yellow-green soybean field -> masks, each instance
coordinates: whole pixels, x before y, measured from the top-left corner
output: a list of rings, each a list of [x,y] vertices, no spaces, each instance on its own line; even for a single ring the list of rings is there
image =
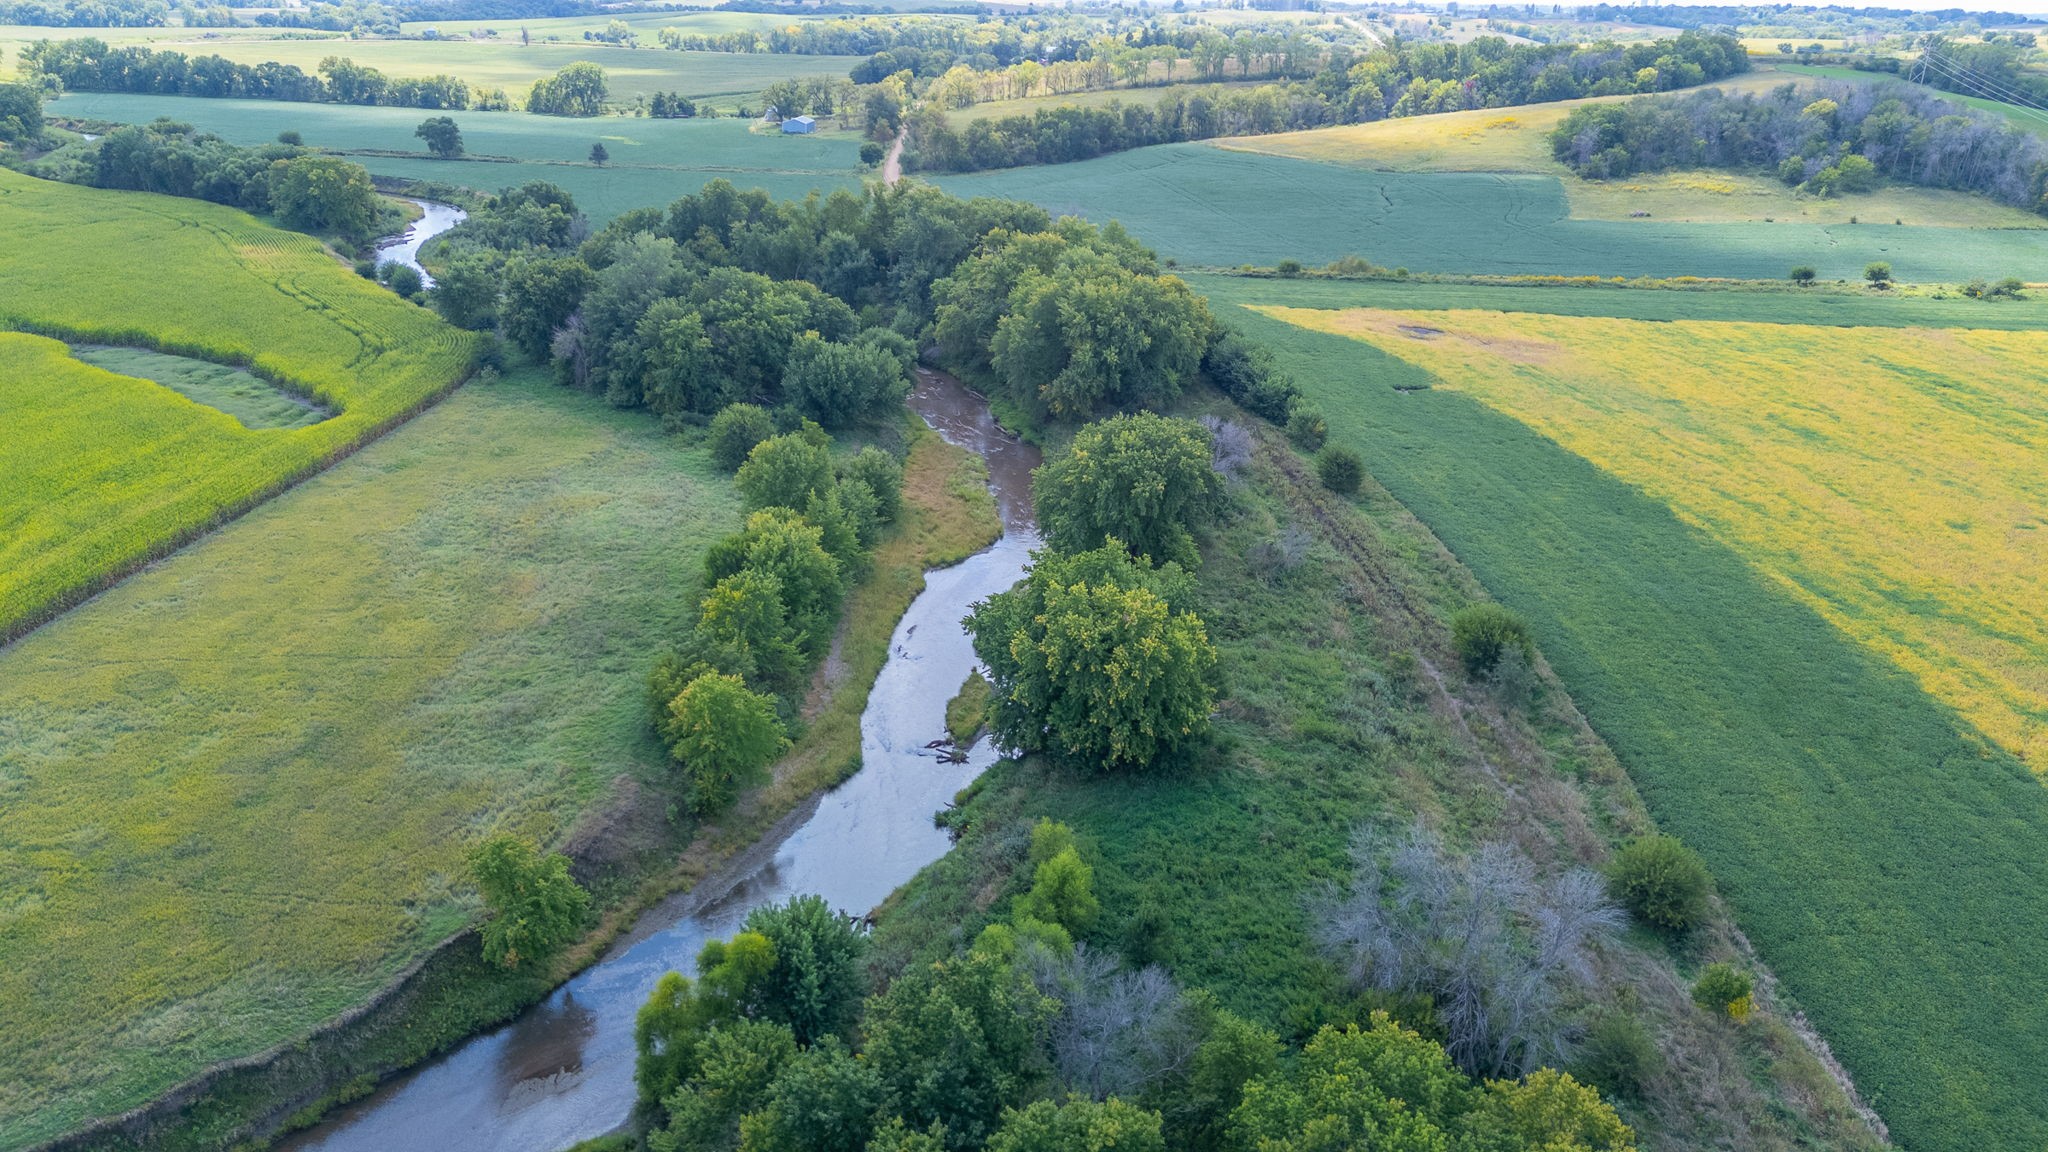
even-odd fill
[[[2048,609],[2040,598],[2040,577],[2048,568],[2048,484],[2039,465],[2048,444],[2048,333],[1932,329],[1870,329],[1701,321],[1652,324],[1626,319],[1474,311],[1422,312],[1272,308],[1269,316],[1358,339],[1428,369],[1445,386],[1466,391],[1661,501],[1735,550],[1843,631],[1913,675],[1925,689],[2039,772],[2048,772]]]
[[[311,237],[270,227],[242,212],[196,201],[54,184],[0,170],[0,425],[11,430],[0,446],[0,611],[0,637],[18,632],[131,568],[231,516],[408,415],[462,379],[475,355],[476,339],[351,272]],[[150,380],[110,372],[74,358],[57,336],[100,344],[140,347],[248,369],[335,412],[332,418],[293,428],[255,427]]]

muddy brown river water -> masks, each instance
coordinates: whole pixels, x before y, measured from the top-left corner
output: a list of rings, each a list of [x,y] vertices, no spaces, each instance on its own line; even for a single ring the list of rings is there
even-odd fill
[[[960,621],[972,603],[1016,583],[1038,543],[1029,497],[1030,474],[1039,452],[1000,431],[982,401],[949,377],[919,368],[911,406],[945,439],[985,457],[1005,530],[997,544],[957,565],[929,572],[924,590],[900,620],[862,718],[862,770],[781,824],[777,832],[691,891],[655,907],[601,959],[526,1014],[395,1080],[283,1146],[330,1152],[552,1152],[619,1127],[633,1107],[633,1016],[660,976],[669,970],[692,972],[695,955],[707,940],[731,935],[752,908],[800,894],[818,893],[844,912],[865,913],[949,849],[949,839],[932,821],[933,814],[998,757],[985,739],[963,764],[943,765],[924,744],[944,734],[944,707],[977,662]]]

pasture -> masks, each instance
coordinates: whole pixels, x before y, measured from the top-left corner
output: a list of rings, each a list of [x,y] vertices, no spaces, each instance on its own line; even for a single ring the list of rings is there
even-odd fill
[[[336,105],[115,94],[71,94],[53,103],[52,114],[141,124],[166,115],[241,144],[263,143],[287,128],[301,131],[307,144],[352,156],[377,175],[453,183],[491,193],[528,180],[545,180],[565,187],[598,226],[629,208],[664,205],[718,177],[744,188],[760,186],[781,197],[800,197],[813,189],[859,186],[859,140],[847,133],[795,136],[750,131],[749,122],[729,118],[670,120],[634,117],[558,118],[511,112],[454,114],[463,133],[467,156],[454,160],[434,160],[412,133],[427,113],[415,109],[365,108]],[[603,141],[611,159],[601,167],[588,161],[590,146]]]
[[[475,911],[461,887],[465,846],[498,829],[560,845],[585,812],[666,777],[666,758],[644,727],[645,668],[690,612],[702,550],[739,518],[730,486],[699,451],[681,449],[648,418],[560,389],[536,369],[468,389],[328,471],[0,652],[0,1067],[0,1147],[20,1147],[139,1103],[219,1060],[247,1055],[298,1035],[359,1002]]]
[[[1812,265],[1826,279],[1855,279],[1871,261],[1890,261],[1902,281],[1960,282],[1974,277],[2048,279],[2048,231],[1964,229],[1894,224],[1819,225],[1787,222],[1687,224],[1661,220],[1573,220],[1562,183],[1552,176],[1479,173],[1379,172],[1338,164],[1238,151],[1204,144],[1175,144],[1141,149],[1071,164],[941,177],[936,183],[959,196],[992,195],[1031,200],[1054,212],[1120,222],[1165,256],[1193,266],[1272,265],[1290,257],[1315,266],[1353,253],[1385,266],[1435,273],[1780,278],[1795,264]]]
[[[2048,914],[2035,895],[2048,880],[2048,793],[2015,757],[1982,736],[1897,664],[1838,627],[1781,579],[1650,492],[1488,402],[1481,391],[1511,384],[1443,379],[1366,341],[1301,327],[1252,310],[1336,287],[1208,277],[1203,283],[1220,314],[1269,346],[1328,415],[1333,441],[1359,449],[1374,475],[1441,538],[1496,596],[1530,618],[1545,654],[1593,725],[1614,748],[1662,825],[1702,851],[1746,932],[1906,1148],[2032,1151],[2048,1140],[2048,1090],[2032,1072],[2048,1060],[2048,978],[2035,959],[2048,951]],[[1875,394],[1938,406],[1941,396],[1911,344],[1994,345],[1999,337],[1867,334],[1870,348],[1908,370],[1877,374]],[[1797,398],[1773,385],[1752,347],[1720,350],[1734,379],[1760,380],[1765,401],[1791,406]],[[1698,380],[1685,361],[1648,355],[1680,325],[1640,324],[1627,331],[1655,372]],[[1842,388],[1802,361],[1782,374],[1841,401]],[[1703,436],[1703,418],[1667,404],[1671,439]],[[1952,497],[1935,482],[1893,497],[1906,507]],[[1820,526],[1798,521],[1793,538],[1809,546]],[[1577,346],[1562,354],[1581,364],[1606,353]],[[1808,410],[1804,423],[1827,433],[1825,414]],[[1553,324],[1525,314],[1489,323]],[[1772,338],[1768,358],[1784,357],[1788,341]],[[1968,421],[1958,405],[1936,427]],[[1586,307],[1593,290],[1557,299]],[[1692,294],[1610,292],[1614,298]]]
[[[0,423],[23,432],[0,438],[0,473],[11,478],[0,499],[0,634],[6,636],[120,573],[242,509],[403,418],[464,377],[477,339],[349,272],[310,237],[265,226],[247,214],[202,202],[52,184],[0,170],[0,406]],[[148,379],[111,372],[74,359],[62,342],[7,329],[53,332],[106,344],[143,346],[251,369],[321,401],[339,415],[301,428],[256,428]],[[148,259],[148,275],[137,275],[138,258]]]

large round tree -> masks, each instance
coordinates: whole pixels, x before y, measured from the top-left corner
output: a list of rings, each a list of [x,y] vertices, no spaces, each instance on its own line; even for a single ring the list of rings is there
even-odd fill
[[[1040,553],[1030,576],[1014,588],[977,605],[966,622],[992,681],[991,728],[1002,743],[1018,750],[1043,751],[1063,761],[1106,770],[1148,767],[1169,760],[1205,733],[1216,693],[1216,653],[1198,616],[1175,607],[1189,586],[1185,575],[1174,564],[1158,571],[1133,558],[1113,539],[1104,548],[1076,556]]]

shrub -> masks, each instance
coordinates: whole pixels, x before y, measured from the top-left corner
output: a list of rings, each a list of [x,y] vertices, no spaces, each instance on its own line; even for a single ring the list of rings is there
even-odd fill
[[[286,130],[280,132],[277,137],[278,143],[294,147],[303,146],[303,138],[301,133],[296,130]]]
[[[1074,935],[1085,931],[1093,922],[1099,911],[1099,902],[1092,892],[1093,872],[1072,844],[1071,834],[1065,826],[1042,820],[1033,833],[1033,858],[1037,861],[1030,890],[1016,899],[1013,912],[1016,920],[1056,924]]]
[[[709,435],[710,450],[715,462],[728,472],[737,471],[755,447],[775,434],[774,424],[767,411],[754,404],[735,403],[720,411],[710,424]]]
[[[1286,424],[1287,435],[1304,452],[1315,453],[1324,446],[1327,436],[1327,424],[1321,412],[1311,404],[1296,402],[1290,406]]]
[[[1341,495],[1349,496],[1354,495],[1361,489],[1364,473],[1363,462],[1356,452],[1340,446],[1328,446],[1317,455],[1316,465],[1319,478],[1324,487]]]
[[[422,290],[423,282],[418,272],[410,266],[396,263],[389,263],[379,266],[379,279],[394,292],[402,297],[410,298],[416,295]]]
[[[1893,280],[1893,273],[1892,266],[1887,262],[1880,261],[1869,263],[1864,271],[1864,278],[1874,286],[1881,287],[1887,286]]]
[[[893,522],[900,513],[903,475],[903,466],[893,455],[877,447],[870,445],[864,447],[840,467],[841,484],[857,483],[866,487],[875,499],[875,515],[881,522]]]
[[[1577,1067],[1583,1077],[1612,1094],[1633,1095],[1658,1076],[1663,1068],[1663,1058],[1649,1032],[1634,1015],[1619,1010],[1600,1013],[1594,1020],[1581,1043]]]
[[[470,854],[468,863],[491,916],[482,929],[482,951],[486,961],[509,969],[545,959],[577,935],[589,905],[588,894],[569,876],[567,859],[559,854],[540,855],[531,845],[510,835],[497,835],[479,845]]]
[[[1730,964],[1723,962],[1710,965],[1703,970],[1692,991],[1692,999],[1702,1009],[1717,1015],[1723,1014],[1739,1022],[1745,1020],[1755,1009],[1752,993],[1753,985],[1750,977]]]
[[[1788,276],[1791,281],[1802,286],[1810,284],[1816,280],[1817,272],[1813,267],[1801,265],[1791,269]]]
[[[739,677],[707,671],[690,682],[670,703],[668,731],[671,755],[683,768],[687,778],[690,808],[699,813],[713,812],[732,802],[740,786],[768,765],[787,744],[772,698],[750,691]]]
[[[1303,271],[1303,265],[1298,259],[1282,259],[1276,267],[1276,271],[1279,276],[1287,278],[1299,277]]]
[[[867,141],[860,146],[859,158],[862,165],[872,167],[881,164],[886,156],[886,149],[882,144],[872,141]]]
[[[736,472],[735,482],[750,511],[778,507],[799,510],[807,509],[814,498],[833,488],[834,476],[829,449],[797,432],[763,440],[750,451],[746,461]]]
[[[1673,836],[1653,835],[1632,841],[1618,854],[1609,869],[1610,886],[1616,900],[1629,909],[1640,921],[1665,932],[1684,933],[1694,926],[1705,914],[1710,881],[1705,865],[1699,856]]]
[[[1488,675],[1499,665],[1505,653],[1512,649],[1529,662],[1534,662],[1534,644],[1526,623],[1515,613],[1497,603],[1487,602],[1468,606],[1452,616],[1451,625],[1454,645],[1467,672],[1474,677]]]

